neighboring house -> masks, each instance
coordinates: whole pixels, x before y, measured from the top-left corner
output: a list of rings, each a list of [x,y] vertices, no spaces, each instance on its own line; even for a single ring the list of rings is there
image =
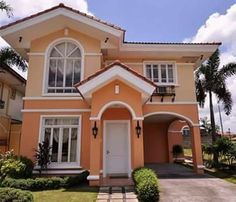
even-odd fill
[[[192,133],[194,169],[197,173],[203,172],[203,165],[201,151],[198,109],[195,93],[194,78],[194,70],[211,55],[221,43],[157,43],[129,42],[125,41],[125,30],[60,4],[60,5],[7,25],[0,28],[0,35],[25,58],[29,61],[29,67],[23,113],[23,122],[20,153],[32,158],[39,142],[48,141],[52,147],[52,163],[48,166],[51,172],[59,172],[75,173],[82,169],[90,170],[89,180],[91,185],[98,185],[100,178],[115,175],[131,175],[132,170],[147,163],[165,163],[172,162],[172,148],[175,143],[175,128],[179,121],[189,125]]]
[[[25,88],[26,80],[20,75],[7,65],[0,66],[0,152],[4,152],[8,150],[13,149],[16,154],[20,153],[19,152],[19,148],[22,120],[22,115],[21,111],[23,107],[23,98],[25,94]]]

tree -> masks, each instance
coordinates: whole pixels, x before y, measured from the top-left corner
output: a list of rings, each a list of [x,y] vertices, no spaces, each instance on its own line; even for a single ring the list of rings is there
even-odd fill
[[[200,126],[204,129],[204,133],[207,135],[211,135],[212,131],[212,128],[210,120],[209,121],[207,117],[203,117],[205,118],[200,118]],[[218,133],[220,129],[221,128],[217,125],[215,125],[216,131],[216,133]]]
[[[11,9],[10,5],[6,4],[6,2],[2,0],[0,0],[0,10],[1,10],[6,12],[8,17],[11,17],[13,15],[12,12],[12,7]]]
[[[7,65],[12,66],[16,66],[24,71],[27,69],[27,64],[26,60],[22,58],[19,54],[15,52],[15,50],[9,47],[2,47],[0,50],[0,68],[7,64]],[[9,18],[10,17],[12,16],[12,7],[11,9],[10,5],[6,4],[6,2],[2,0],[0,0],[0,10],[2,11],[6,11],[6,12]]]
[[[226,80],[230,77],[236,74],[236,63],[230,63],[226,65],[219,69],[220,63],[219,52],[218,48],[209,59],[206,63],[201,65],[196,72],[196,81],[195,79],[196,89],[197,100],[199,103],[200,107],[204,107],[207,94],[209,95],[209,103],[210,113],[211,129],[212,141],[215,142],[216,140],[216,127],[214,115],[213,102],[213,94],[215,94],[218,101],[223,104],[226,115],[229,115],[231,112],[233,103],[230,91],[228,89],[226,84]]]

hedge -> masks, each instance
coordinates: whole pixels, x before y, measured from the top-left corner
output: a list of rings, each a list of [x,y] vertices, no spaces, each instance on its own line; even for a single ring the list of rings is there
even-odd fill
[[[146,202],[154,202],[159,201],[159,185],[157,176],[154,171],[148,168],[146,168],[142,167],[142,168],[135,169],[132,174],[133,180],[135,184],[135,190],[137,194],[139,201]]]
[[[20,179],[6,178],[2,183],[2,187],[8,187],[20,189],[25,190],[37,191],[53,189],[57,189],[63,187],[70,187],[78,185],[86,181],[89,174],[89,172],[87,171],[85,171],[80,174],[75,176],[65,177],[57,177],[45,178],[25,179]]]
[[[10,201],[19,202],[33,202],[33,196],[31,192],[27,191],[23,191],[18,189],[10,188],[0,188],[0,201],[3,202],[12,202]]]

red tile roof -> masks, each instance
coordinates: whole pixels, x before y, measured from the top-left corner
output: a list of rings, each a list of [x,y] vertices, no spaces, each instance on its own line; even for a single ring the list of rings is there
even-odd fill
[[[100,19],[99,19],[87,14],[80,11],[64,5],[65,4],[61,3],[60,4],[49,9],[47,9],[38,13],[34,14],[24,18],[8,24],[0,27],[0,31],[1,30],[6,28],[17,24],[39,16],[49,12],[55,10],[59,8],[63,8],[65,9],[81,15],[98,22],[103,24],[109,26],[118,30],[125,31],[125,30],[115,25],[104,21]]]
[[[205,42],[199,43],[192,43],[176,42],[132,42],[124,41],[124,44],[142,44],[146,45],[144,44],[151,45],[220,45],[223,43],[219,42],[207,42],[203,43]]]
[[[76,87],[77,87],[84,84],[89,81],[103,73],[108,70],[112,68],[113,66],[118,65],[124,69],[128,71],[141,79],[150,84],[154,86],[155,87],[157,87],[157,85],[153,82],[140,74],[133,70],[129,67],[126,65],[122,63],[118,60],[115,61],[107,66],[98,71],[92,75],[88,77],[80,82],[74,85]]]

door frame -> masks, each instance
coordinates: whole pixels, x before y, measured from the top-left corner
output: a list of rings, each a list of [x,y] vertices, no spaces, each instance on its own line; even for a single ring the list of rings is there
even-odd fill
[[[105,177],[107,176],[107,172],[106,167],[107,166],[106,159],[106,152],[107,148],[106,146],[107,140],[106,142],[107,137],[106,130],[107,129],[106,127],[108,123],[127,123],[128,127],[128,134],[127,138],[128,142],[128,159],[127,157],[128,163],[128,169],[127,174],[128,172],[128,177],[131,177],[131,133],[130,124],[130,120],[104,120],[103,123],[103,177]]]

